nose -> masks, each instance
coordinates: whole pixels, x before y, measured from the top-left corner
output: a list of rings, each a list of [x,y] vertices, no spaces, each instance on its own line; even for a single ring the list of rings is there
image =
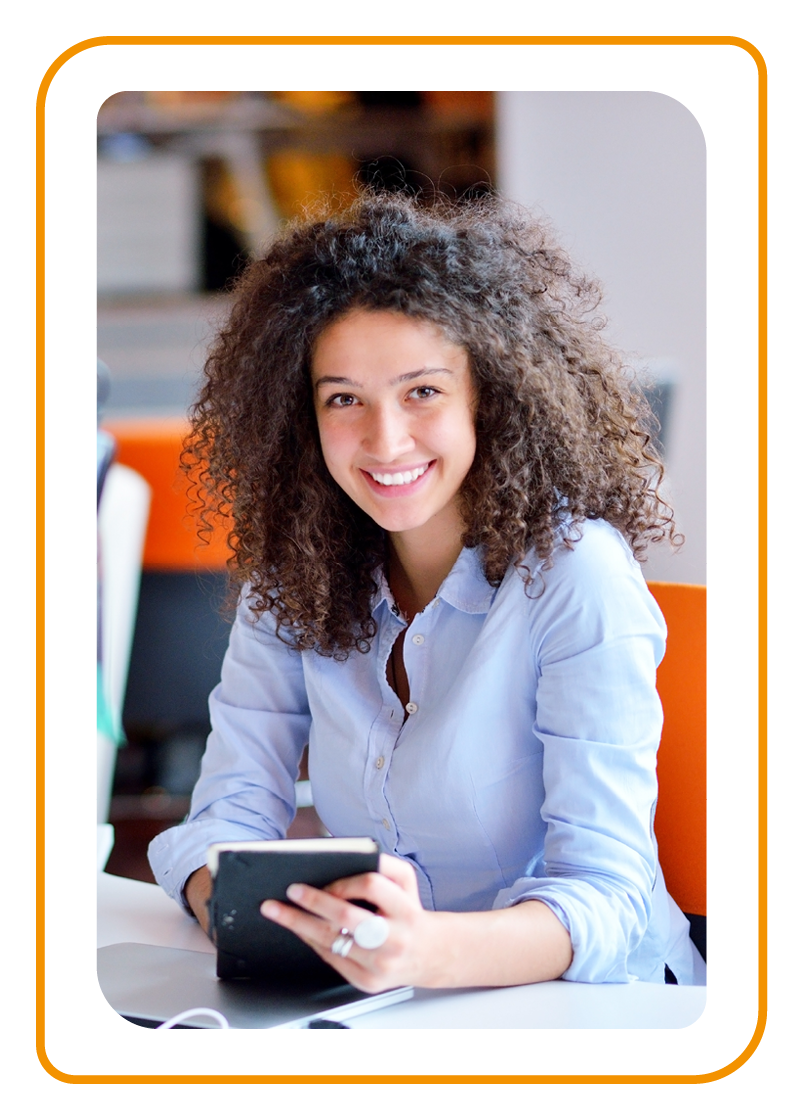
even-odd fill
[[[415,448],[415,439],[409,428],[408,419],[401,410],[391,405],[375,405],[366,415],[362,441],[364,450],[378,463],[390,466],[394,461]]]

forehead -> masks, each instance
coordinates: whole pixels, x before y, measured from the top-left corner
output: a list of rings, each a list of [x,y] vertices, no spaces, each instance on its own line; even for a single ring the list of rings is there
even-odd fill
[[[311,358],[313,376],[331,376],[388,373],[407,373],[419,369],[445,368],[454,373],[468,371],[468,355],[464,347],[452,341],[441,326],[429,320],[410,317],[396,311],[355,309],[326,327],[321,333],[313,347]]]

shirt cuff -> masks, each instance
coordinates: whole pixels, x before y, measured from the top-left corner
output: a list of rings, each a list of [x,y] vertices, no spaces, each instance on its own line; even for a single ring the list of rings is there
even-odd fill
[[[195,916],[184,898],[184,887],[191,874],[206,864],[207,850],[211,844],[238,841],[250,841],[270,838],[247,827],[215,818],[196,820],[175,826],[156,836],[151,842],[148,849],[148,858],[157,882],[173,900],[177,902],[189,915]]]
[[[506,908],[528,900],[540,901],[550,908],[569,933],[573,952],[572,962],[562,977],[567,980],[590,983],[626,983],[638,979],[638,975],[628,969],[628,957],[637,950],[648,925],[649,914],[640,898],[633,899],[615,890],[598,888],[584,879],[519,879],[509,888],[500,892],[494,903],[494,909]]]

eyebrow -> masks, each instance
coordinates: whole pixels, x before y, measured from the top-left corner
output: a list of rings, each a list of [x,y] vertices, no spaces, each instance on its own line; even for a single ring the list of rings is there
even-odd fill
[[[402,374],[391,380],[390,385],[395,385],[408,382],[419,377],[445,374],[449,376],[454,376],[454,371],[446,368],[434,367],[426,367],[421,369]],[[337,385],[345,385],[356,388],[363,388],[362,384],[346,377],[323,376],[315,381],[314,385],[316,389],[321,386],[330,384]]]

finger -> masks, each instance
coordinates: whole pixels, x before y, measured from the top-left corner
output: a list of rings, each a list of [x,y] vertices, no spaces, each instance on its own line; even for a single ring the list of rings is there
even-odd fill
[[[331,952],[331,946],[340,930],[333,931],[329,923],[295,907],[287,906],[274,900],[265,900],[259,908],[264,917],[276,922],[293,932],[350,983],[361,990],[372,993],[385,990],[395,985],[385,977],[382,969],[371,968],[376,962],[375,956],[355,945],[346,958]]]
[[[329,922],[323,919],[296,907],[286,905],[275,900],[266,900],[259,906],[262,916],[288,929],[314,948],[328,950],[337,933]]]
[[[411,907],[418,908],[420,904],[417,893],[410,892],[381,874],[375,873],[368,873],[334,882],[324,889],[326,893],[345,900],[352,899],[368,902],[388,917],[402,917],[409,913]]]
[[[409,862],[381,852],[379,860],[379,872],[406,890],[412,888],[418,895],[418,885],[416,873]]]
[[[370,890],[379,889],[381,879],[389,880],[409,895],[419,900],[418,881],[413,867],[407,862],[382,853],[380,856],[379,873],[367,873],[363,875],[335,881],[325,889],[331,893],[336,893],[344,897],[364,897],[366,901],[375,902],[375,898],[355,893],[350,884],[360,883],[360,890],[363,884],[370,884]]]
[[[270,907],[271,900],[266,900],[260,909],[263,915],[275,920],[296,932],[303,931],[300,936],[313,938],[318,944],[329,945],[341,928],[352,928],[365,915],[363,909],[355,907],[348,901],[304,884],[292,884],[287,891],[289,899],[297,905],[293,907],[277,904],[282,908],[274,915]],[[306,915],[312,920],[303,920]]]

